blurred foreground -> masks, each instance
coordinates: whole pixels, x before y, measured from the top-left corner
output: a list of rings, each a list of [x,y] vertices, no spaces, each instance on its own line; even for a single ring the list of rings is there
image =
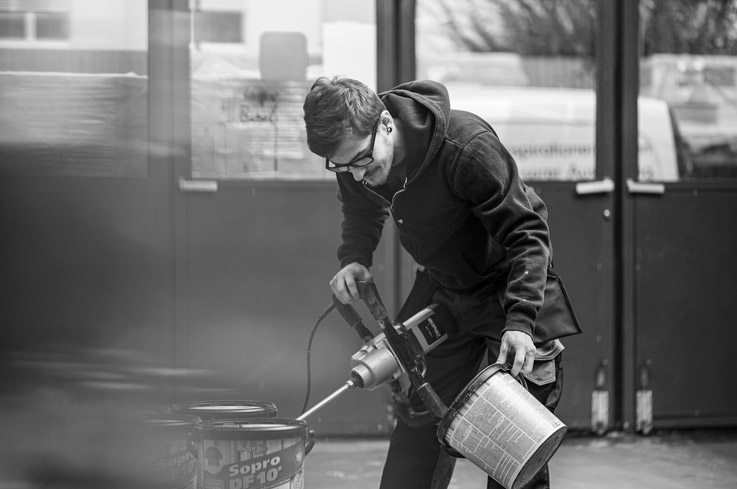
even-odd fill
[[[565,439],[550,463],[552,489],[693,489],[700,488],[737,489],[737,432],[730,433],[690,433],[684,432],[653,435],[647,437],[613,434],[602,438],[572,435]],[[378,489],[388,440],[319,440],[305,461],[305,488],[310,489]],[[483,472],[467,460],[458,460],[449,489],[486,489],[486,484]]]
[[[4,422],[3,441],[0,451],[0,489],[72,488],[79,489],[190,487],[194,460],[187,442],[187,426],[167,426],[171,418],[161,413],[170,402],[172,386],[185,379],[191,387],[218,390],[217,376],[207,372],[164,368],[140,353],[124,350],[47,349],[5,353],[0,361],[0,416]],[[647,437],[612,433],[604,437],[590,437],[577,432],[569,433],[550,464],[552,485],[557,489],[685,489],[707,487],[721,489],[737,489],[737,430],[685,431],[653,434]],[[388,443],[386,438],[366,439],[318,438],[314,448],[304,460],[304,480],[306,489],[370,489],[378,487]],[[460,459],[449,489],[485,489],[485,474],[469,461]]]
[[[194,455],[188,443],[189,426],[164,413],[168,405],[172,386],[182,379],[191,378],[208,382],[207,376],[200,377],[198,372],[165,368],[140,352],[128,350],[45,348],[25,351],[4,352],[0,364],[0,416],[4,426],[2,447],[0,451],[0,488],[132,488],[144,489],[187,480],[194,476]]]

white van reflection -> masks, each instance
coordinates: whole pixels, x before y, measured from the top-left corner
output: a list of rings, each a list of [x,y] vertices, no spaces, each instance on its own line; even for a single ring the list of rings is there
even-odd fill
[[[472,84],[452,83],[447,85],[451,100],[451,107],[476,113],[489,122],[517,162],[523,179],[530,181],[570,181],[591,180],[595,179],[595,139],[596,103],[594,90],[523,87],[488,87]],[[639,181],[679,181],[679,169],[687,165],[675,122],[666,101],[640,96],[638,104],[639,146]]]

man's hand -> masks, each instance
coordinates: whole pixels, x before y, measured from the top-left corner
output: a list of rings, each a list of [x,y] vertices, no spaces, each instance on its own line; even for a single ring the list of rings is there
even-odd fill
[[[345,304],[349,304],[360,299],[359,292],[356,283],[358,281],[372,281],[372,276],[367,267],[358,263],[354,262],[347,265],[336,274],[330,281],[330,286],[336,298],[341,302]]]
[[[510,374],[515,377],[520,373],[529,374],[532,370],[535,357],[536,349],[532,339],[528,334],[519,331],[511,330],[505,332],[502,338],[499,355],[496,363],[507,363],[507,357],[509,353],[514,355]]]

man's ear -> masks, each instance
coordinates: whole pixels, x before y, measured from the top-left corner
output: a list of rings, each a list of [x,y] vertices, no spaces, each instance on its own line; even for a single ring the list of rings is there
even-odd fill
[[[393,122],[393,119],[391,115],[388,111],[389,110],[385,110],[381,113],[380,118],[380,123],[384,125],[391,133],[390,128],[390,127]]]

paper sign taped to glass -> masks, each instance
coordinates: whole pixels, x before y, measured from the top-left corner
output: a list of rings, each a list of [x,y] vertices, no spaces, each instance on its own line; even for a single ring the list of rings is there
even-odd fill
[[[196,178],[247,179],[325,179],[330,177],[322,167],[322,160],[310,152],[307,146],[302,104],[309,87],[308,81],[267,81],[239,76],[210,76],[193,76],[192,83],[192,176]]]

